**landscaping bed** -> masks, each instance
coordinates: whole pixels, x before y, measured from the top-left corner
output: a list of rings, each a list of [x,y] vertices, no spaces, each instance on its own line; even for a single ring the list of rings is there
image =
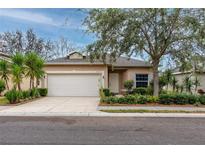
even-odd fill
[[[159,97],[154,96],[150,95],[134,94],[130,94],[122,96],[107,96],[101,97],[100,103],[99,106],[204,106],[205,104],[205,95],[196,95],[185,93],[168,93],[166,94],[160,94]]]
[[[5,97],[1,97],[0,100],[0,106],[14,106],[23,104],[36,100],[40,99],[45,96],[47,95],[47,89],[45,88],[34,88],[29,90],[23,91],[18,91],[15,89],[11,89],[13,90],[8,91],[5,93]]]

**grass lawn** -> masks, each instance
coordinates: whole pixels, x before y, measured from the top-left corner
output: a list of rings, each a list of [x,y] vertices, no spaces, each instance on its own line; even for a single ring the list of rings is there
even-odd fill
[[[103,112],[114,113],[205,113],[205,111],[190,111],[176,110],[148,110],[139,109],[135,110],[99,110]]]
[[[4,97],[0,97],[0,105],[5,105],[9,104],[9,101]]]

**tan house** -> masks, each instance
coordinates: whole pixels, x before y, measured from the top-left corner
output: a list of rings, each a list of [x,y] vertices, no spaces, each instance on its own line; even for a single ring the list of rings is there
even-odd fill
[[[123,57],[118,58],[116,62],[112,66],[108,61],[104,63],[100,61],[90,62],[89,58],[77,52],[73,52],[65,57],[49,61],[45,65],[44,70],[46,73],[44,77],[41,81],[39,87],[48,88],[48,96],[98,96],[100,87],[108,88],[114,93],[121,93],[125,90],[123,84],[125,80],[134,80],[134,87],[144,87],[148,86],[149,82],[152,78],[152,68],[150,64],[146,62],[134,59],[130,59]],[[22,89],[25,90],[29,89],[29,78],[23,78],[21,86]],[[10,56],[4,53],[0,53],[0,59],[4,59],[10,62]],[[13,87],[12,78],[10,78],[9,83],[10,90]]]
[[[92,63],[90,61],[87,57],[77,52],[73,52],[66,56],[67,57],[59,58],[47,62],[44,69],[46,74],[43,80],[42,78],[41,86],[47,88],[48,88],[48,96],[98,96],[100,87],[108,88],[114,93],[120,93],[124,91],[123,84],[125,80],[134,80],[134,87],[144,87],[148,86],[149,82],[152,78],[153,73],[152,72],[152,68],[150,64],[146,62],[138,60],[132,59],[128,60],[127,58],[123,57],[118,58],[112,66],[107,60],[106,64],[101,61],[96,61]]]

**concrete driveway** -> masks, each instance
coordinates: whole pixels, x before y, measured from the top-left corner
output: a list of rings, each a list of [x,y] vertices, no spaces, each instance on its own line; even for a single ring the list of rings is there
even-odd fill
[[[31,113],[88,113],[99,112],[97,111],[97,107],[99,100],[99,98],[97,97],[47,97],[37,100],[33,101],[28,103],[16,106],[2,106],[2,109],[0,106],[0,113],[26,113],[24,114]]]

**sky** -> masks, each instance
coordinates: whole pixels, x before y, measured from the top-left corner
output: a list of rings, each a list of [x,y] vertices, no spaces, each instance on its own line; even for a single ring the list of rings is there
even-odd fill
[[[42,38],[52,40],[57,40],[61,37],[63,37],[69,40],[69,41],[77,46],[81,47],[85,47],[85,46],[90,43],[95,39],[94,35],[88,34],[85,31],[85,26],[82,25],[84,18],[87,16],[86,11],[83,11],[79,9],[0,9],[0,33],[6,32],[8,31],[12,32],[13,31],[19,30],[24,32],[29,29],[32,28],[37,35]]]

